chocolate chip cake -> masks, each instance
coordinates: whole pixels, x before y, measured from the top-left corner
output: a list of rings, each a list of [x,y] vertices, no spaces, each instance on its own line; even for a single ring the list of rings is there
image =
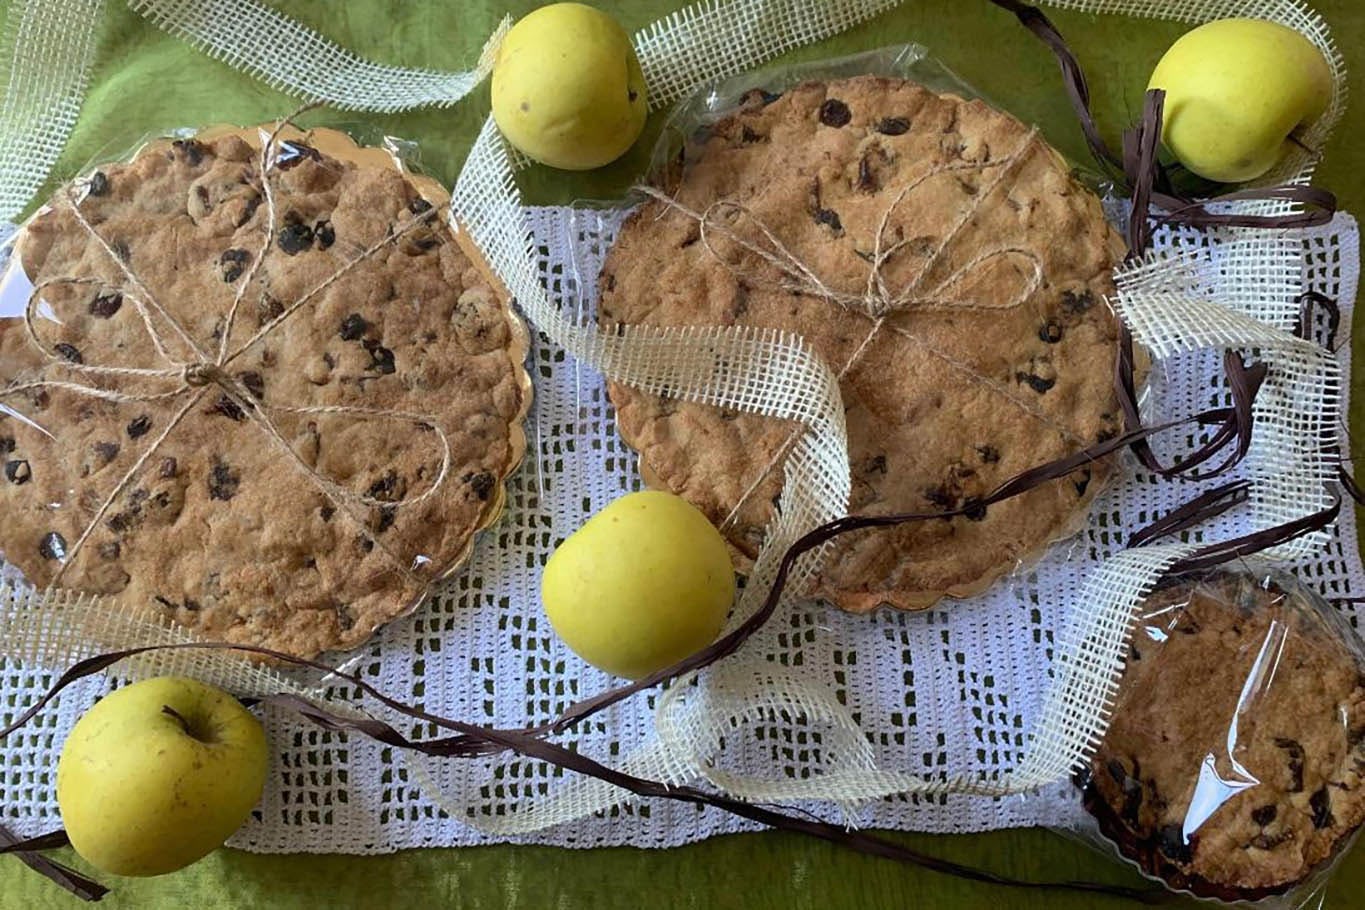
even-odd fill
[[[107,166],[63,191],[24,228],[6,282],[0,329],[0,555],[40,588],[52,584],[114,596],[131,610],[153,609],[208,639],[261,645],[302,656],[359,645],[466,558],[474,534],[500,513],[504,481],[525,453],[522,422],[530,397],[524,330],[464,235],[445,223],[439,186],[403,173],[396,163],[329,130],[281,141],[262,175],[260,146],[267,133],[240,132],[151,144],[127,163]],[[31,331],[22,319],[32,286]]]
[[[989,509],[971,504],[1018,473],[1112,437],[1122,428],[1113,382],[1118,326],[1106,301],[1123,244],[1106,222],[1099,201],[1034,130],[981,101],[940,94],[905,80],[866,76],[801,85],[779,95],[755,90],[732,112],[692,136],[654,194],[625,222],[600,274],[600,327],[717,325],[777,328],[802,336],[840,378],[851,452],[853,514],[965,510],[966,515],[842,537],[822,571],[815,591],[846,610],[926,607],[945,595],[969,596],[1079,524],[1112,466],[1100,461]],[[757,555],[782,486],[782,463],[800,429],[782,420],[732,412],[613,384],[610,393],[624,439],[637,450],[646,481],[684,495],[711,517],[744,561]]]
[[[1365,819],[1365,667],[1350,629],[1336,623],[1326,604],[1310,601],[1296,584],[1227,571],[1199,582],[1182,581],[1153,593],[1142,606],[1109,729],[1083,777],[1085,805],[1123,854],[1176,889],[1228,900],[1251,900],[1285,891],[1334,857]]]

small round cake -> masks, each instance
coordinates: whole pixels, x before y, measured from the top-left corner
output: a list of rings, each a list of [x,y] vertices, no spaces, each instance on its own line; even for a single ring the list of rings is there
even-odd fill
[[[966,510],[962,516],[843,536],[820,572],[815,593],[850,611],[926,607],[944,596],[971,596],[1079,525],[1112,466],[1103,460],[986,509],[971,504],[1014,475],[1117,435],[1123,423],[1113,383],[1119,325],[1106,301],[1123,244],[1106,222],[1100,203],[1033,129],[981,101],[940,94],[906,80],[863,76],[834,82],[802,84],[780,95],[754,91],[735,110],[693,136],[651,200],[632,213],[608,254],[600,281],[599,325],[609,333],[625,326],[749,326],[798,333],[840,378],[851,452],[853,514]],[[610,389],[622,436],[639,454],[645,480],[689,498],[721,529],[744,562],[756,556],[781,489],[784,459],[801,428],[782,420],[722,410],[613,384]]]
[[[499,290],[445,221],[439,187],[406,174],[379,150],[360,148],[337,132],[297,133],[277,144],[262,174],[263,129],[152,143],[126,163],[107,166],[62,191],[21,231],[0,322],[0,555],[34,583],[110,595],[131,610],[151,609],[209,639],[265,646],[301,656],[357,646],[386,621],[411,608],[431,585],[467,557],[474,533],[499,514],[503,482],[525,453],[521,423],[531,395],[523,364],[526,334]]]
[[[1084,802],[1105,836],[1144,870],[1176,889],[1225,900],[1252,900],[1286,891],[1332,859],[1365,820],[1365,663],[1354,635],[1325,602],[1288,577],[1221,572],[1203,579],[1177,581],[1151,594],[1142,605],[1109,727],[1083,778]]]

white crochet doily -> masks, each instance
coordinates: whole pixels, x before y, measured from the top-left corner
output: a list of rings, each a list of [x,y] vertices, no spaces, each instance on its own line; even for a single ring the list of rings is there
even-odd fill
[[[818,682],[833,685],[871,739],[880,766],[932,777],[963,773],[988,776],[1018,764],[1050,678],[1054,630],[1062,628],[1088,569],[1122,549],[1125,534],[1200,491],[1196,485],[1160,481],[1130,465],[1123,480],[1098,499],[1086,531],[981,596],[922,613],[851,616],[810,604],[774,616],[771,658]],[[537,389],[527,461],[510,483],[506,514],[479,542],[469,567],[412,616],[393,622],[355,662],[354,669],[387,692],[444,715],[500,727],[547,721],[571,703],[609,687],[613,680],[576,659],[552,634],[538,604],[539,572],[555,546],[595,511],[639,484],[635,457],[617,435],[602,379],[541,336],[531,352]],[[411,847],[472,844],[510,838],[486,836],[466,821],[495,820],[520,799],[551,794],[566,775],[537,761],[450,761],[428,768],[446,793],[462,794],[474,818],[449,817],[419,789],[414,759],[354,737],[349,740],[273,714],[266,720],[275,754],[263,803],[232,844],[255,851],[376,853]],[[103,683],[83,683],[0,746],[0,806],[5,824],[27,836],[58,826],[53,773],[63,736]],[[941,832],[1053,823],[1072,806],[1063,787],[1035,799],[946,796],[885,799],[859,808],[854,816],[861,825]],[[670,802],[626,806],[515,839],[582,847],[621,844],[663,847],[755,826],[722,813]],[[549,292],[566,303],[594,298],[593,282],[620,213],[588,218],[564,208],[528,209],[529,225],[541,242],[539,266]],[[1359,239],[1354,219],[1340,215],[1330,226],[1305,233],[1305,284],[1342,303],[1342,367],[1349,372],[1349,328],[1359,272]],[[822,732],[810,724],[788,723],[742,727],[726,747],[726,768],[804,777],[821,765]],[[1169,359],[1153,378],[1159,416],[1181,415],[1225,403],[1216,356]],[[653,697],[640,696],[607,710],[570,738],[582,752],[608,759],[618,757],[649,730]],[[1332,599],[1365,594],[1353,520],[1342,520],[1324,553],[1300,566],[1300,575]],[[0,717],[30,700],[51,682],[51,674],[0,660]],[[415,723],[401,728],[410,735],[434,735],[436,731]],[[1221,534],[1237,533],[1239,518],[1214,526]],[[835,810],[828,804],[808,808],[833,819]]]

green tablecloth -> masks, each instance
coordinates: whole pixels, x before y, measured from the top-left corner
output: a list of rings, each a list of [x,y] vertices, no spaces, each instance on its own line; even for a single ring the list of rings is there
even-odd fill
[[[981,886],[841,851],[827,845],[782,833],[725,837],[670,851],[611,849],[586,851],[517,846],[410,851],[388,857],[258,856],[225,849],[182,873],[151,880],[118,880],[106,904],[116,907],[378,907],[399,905],[483,908],[745,907],[757,910],[892,907],[1084,908],[1119,901]],[[128,147],[147,131],[220,122],[259,122],[290,110],[295,102],[167,37],[112,0],[98,68],[77,129],[53,176],[64,178],[94,157]],[[1004,13],[982,0],[907,0],[904,6],[840,37],[788,56],[787,60],[816,59],[909,40],[924,44],[983,92],[1044,128],[1050,140],[1078,161],[1085,152],[1050,55]],[[342,44],[377,61],[447,69],[466,69],[499,17],[538,5],[528,0],[389,0],[294,0],[286,9]],[[1162,51],[1182,29],[1174,25],[1059,13],[1053,17],[1077,50],[1089,73],[1102,123],[1113,133],[1138,112],[1147,75]],[[971,836],[905,838],[920,850],[1022,876],[1135,882],[1137,876],[1068,841],[1037,830]],[[456,109],[383,116],[336,114],[332,123],[374,125],[386,133],[421,140],[424,167],[449,184],[487,110],[487,88]],[[647,154],[648,138],[620,165],[586,176],[534,170],[523,177],[530,203],[611,197],[631,179]],[[1345,208],[1365,211],[1365,182],[1354,140],[1365,127],[1365,105],[1359,100],[1329,149],[1319,182],[1337,192]],[[77,902],[12,859],[0,857],[0,908],[70,907]],[[1357,0],[1313,0],[1332,26],[1354,73],[1365,71],[1365,7]],[[1328,906],[1354,906],[1365,889],[1365,849],[1346,861],[1328,896]],[[631,30],[685,4],[682,0],[603,0]],[[1365,95],[1365,80],[1352,79],[1353,95]],[[1365,390],[1352,383],[1358,403]]]

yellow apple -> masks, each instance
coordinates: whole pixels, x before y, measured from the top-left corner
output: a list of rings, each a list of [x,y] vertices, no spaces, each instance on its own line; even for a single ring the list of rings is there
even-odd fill
[[[707,518],[687,501],[669,492],[645,491],[622,496],[591,518],[552,554],[542,577],[542,603],[552,626],[565,643],[588,663],[613,674],[637,679],[671,665],[705,647],[717,637],[734,598],[734,571],[726,543]]]
[[[1191,172],[1219,182],[1245,182],[1265,174],[1284,156],[1291,135],[1314,122],[1325,110],[1332,92],[1332,73],[1321,51],[1302,34],[1284,25],[1257,19],[1221,19],[1203,25],[1180,37],[1161,59],[1152,76],[1148,88],[1166,90],[1163,137],[1168,148]]]
[[[500,130],[512,145],[537,161],[560,169],[583,170],[599,167],[613,161],[630,148],[642,130],[647,113],[646,90],[643,74],[629,37],[615,19],[592,7],[577,3],[555,3],[533,11],[514,25],[499,47],[491,78],[492,113]]]
[[[149,877],[170,872],[191,864],[221,845],[247,818],[260,797],[267,773],[268,757],[266,738],[260,722],[229,693],[189,678],[159,677],[128,685],[103,698],[79,719],[62,747],[57,774],[57,798],[64,825],[75,851],[92,865],[110,874]]]

